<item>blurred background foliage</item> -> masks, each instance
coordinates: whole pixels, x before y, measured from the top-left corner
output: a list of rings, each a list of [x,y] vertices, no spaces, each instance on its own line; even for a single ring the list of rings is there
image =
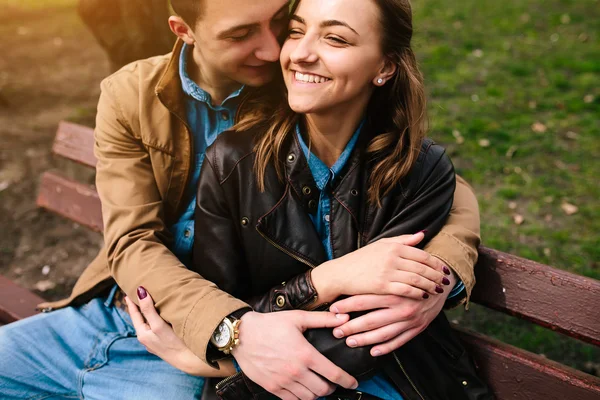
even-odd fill
[[[600,186],[597,181],[600,169],[600,2],[596,0],[464,0],[453,2],[438,0],[413,0],[415,36],[413,44],[425,76],[429,99],[430,136],[448,148],[458,172],[473,185],[480,203],[484,245],[600,280]],[[54,127],[62,117],[92,125],[99,80],[128,59],[119,52],[131,57],[166,52],[173,40],[163,24],[166,0],[81,0],[77,16],[77,0],[0,0],[0,54],[13,55],[13,60],[0,59],[0,108],[12,106],[11,119],[17,127],[25,114],[16,112],[21,103],[12,96],[36,87],[44,95],[44,85],[57,83],[40,76],[35,83],[23,77],[33,63],[45,63],[46,74],[54,70],[66,75],[85,68],[76,81],[82,91],[73,97],[65,88],[65,110],[35,127],[46,138],[37,144],[47,161]],[[472,305],[470,311],[454,310],[449,315],[456,322],[591,373],[599,374],[600,350],[545,329]],[[24,239],[3,238],[0,271],[35,289],[24,276],[23,265],[31,264],[30,274],[38,274],[40,261],[26,251],[18,251]],[[35,178],[41,168],[29,166],[23,176],[27,184],[3,186],[0,172],[0,205],[11,211],[18,198],[31,203],[35,195]],[[64,295],[90,256],[81,254],[74,275],[61,279],[61,265],[68,265],[68,257],[57,258],[51,276],[61,284],[43,295],[54,298]],[[81,22],[82,15],[104,49],[111,53],[109,66]],[[28,209],[29,222],[63,223]],[[36,227],[32,226],[17,231],[25,238]],[[13,211],[4,221],[20,224]],[[61,55],[54,58],[44,39]],[[25,68],[13,68],[13,61],[23,61]],[[94,7],[99,7],[95,20],[90,20]],[[13,158],[5,156],[5,167]]]

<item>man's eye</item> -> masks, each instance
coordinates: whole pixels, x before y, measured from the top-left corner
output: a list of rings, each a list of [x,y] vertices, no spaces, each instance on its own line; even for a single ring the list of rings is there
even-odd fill
[[[250,37],[251,33],[251,31],[247,31],[246,33],[240,35],[232,36],[230,38],[231,40],[236,41],[242,41]]]
[[[290,29],[288,32],[288,37],[293,38],[297,38],[302,35],[302,32],[298,30],[294,29]]]

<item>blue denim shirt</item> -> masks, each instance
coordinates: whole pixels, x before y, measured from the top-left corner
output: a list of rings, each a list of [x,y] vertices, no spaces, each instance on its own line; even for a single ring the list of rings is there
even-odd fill
[[[317,187],[320,191],[320,198],[316,215],[309,215],[320,237],[329,259],[333,258],[332,251],[330,229],[331,189],[331,183],[342,170],[347,162],[355,146],[361,131],[364,124],[364,119],[349,141],[341,155],[331,168],[330,168],[309,150],[302,137],[299,125],[296,128],[296,132],[300,145],[307,160]],[[402,400],[403,398],[394,387],[383,375],[377,375],[367,380],[360,381],[357,390],[379,397],[385,400]]]
[[[220,133],[229,129],[233,126],[235,116],[241,97],[243,87],[231,94],[218,106],[213,105],[210,94],[201,89],[194,81],[190,79],[186,69],[186,63],[191,47],[184,44],[181,52],[179,70],[183,90],[186,95],[185,103],[188,127],[189,125],[193,138],[194,166],[188,188],[186,188],[188,194],[186,198],[188,205],[179,220],[169,228],[174,237],[174,242],[170,249],[186,266],[190,266],[194,235],[194,215],[197,186],[202,164],[207,147],[211,145]]]

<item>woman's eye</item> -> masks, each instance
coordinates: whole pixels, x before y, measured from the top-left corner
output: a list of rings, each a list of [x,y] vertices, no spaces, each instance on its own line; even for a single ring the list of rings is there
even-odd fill
[[[349,43],[338,37],[333,36],[329,36],[325,38],[337,44],[343,44],[345,45]]]

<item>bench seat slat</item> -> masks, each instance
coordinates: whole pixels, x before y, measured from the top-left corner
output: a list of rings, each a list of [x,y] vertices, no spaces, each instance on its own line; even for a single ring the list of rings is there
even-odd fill
[[[534,354],[471,331],[459,327],[455,327],[468,350],[478,366],[482,377],[490,386],[499,400],[510,399],[534,399],[557,400],[573,399],[582,400],[596,400],[600,398],[600,378],[581,372]]]
[[[44,301],[42,298],[27,290],[19,286],[4,276],[0,275],[0,325],[5,324],[27,317],[34,315],[36,312],[36,306]]]
[[[571,273],[498,251],[482,247],[478,250],[480,255],[476,270],[476,283],[471,300],[477,303],[530,321],[592,344],[600,346],[600,318],[598,318],[598,304],[600,304],[600,281]]]
[[[52,172],[45,172],[41,178],[37,204],[41,207],[65,217],[98,232],[102,232],[103,224],[100,199],[95,189],[87,185],[72,180]]]
[[[52,150],[55,154],[82,164],[86,166],[96,168],[97,160],[93,152],[94,146],[94,129],[69,122],[61,121],[58,128]]]

